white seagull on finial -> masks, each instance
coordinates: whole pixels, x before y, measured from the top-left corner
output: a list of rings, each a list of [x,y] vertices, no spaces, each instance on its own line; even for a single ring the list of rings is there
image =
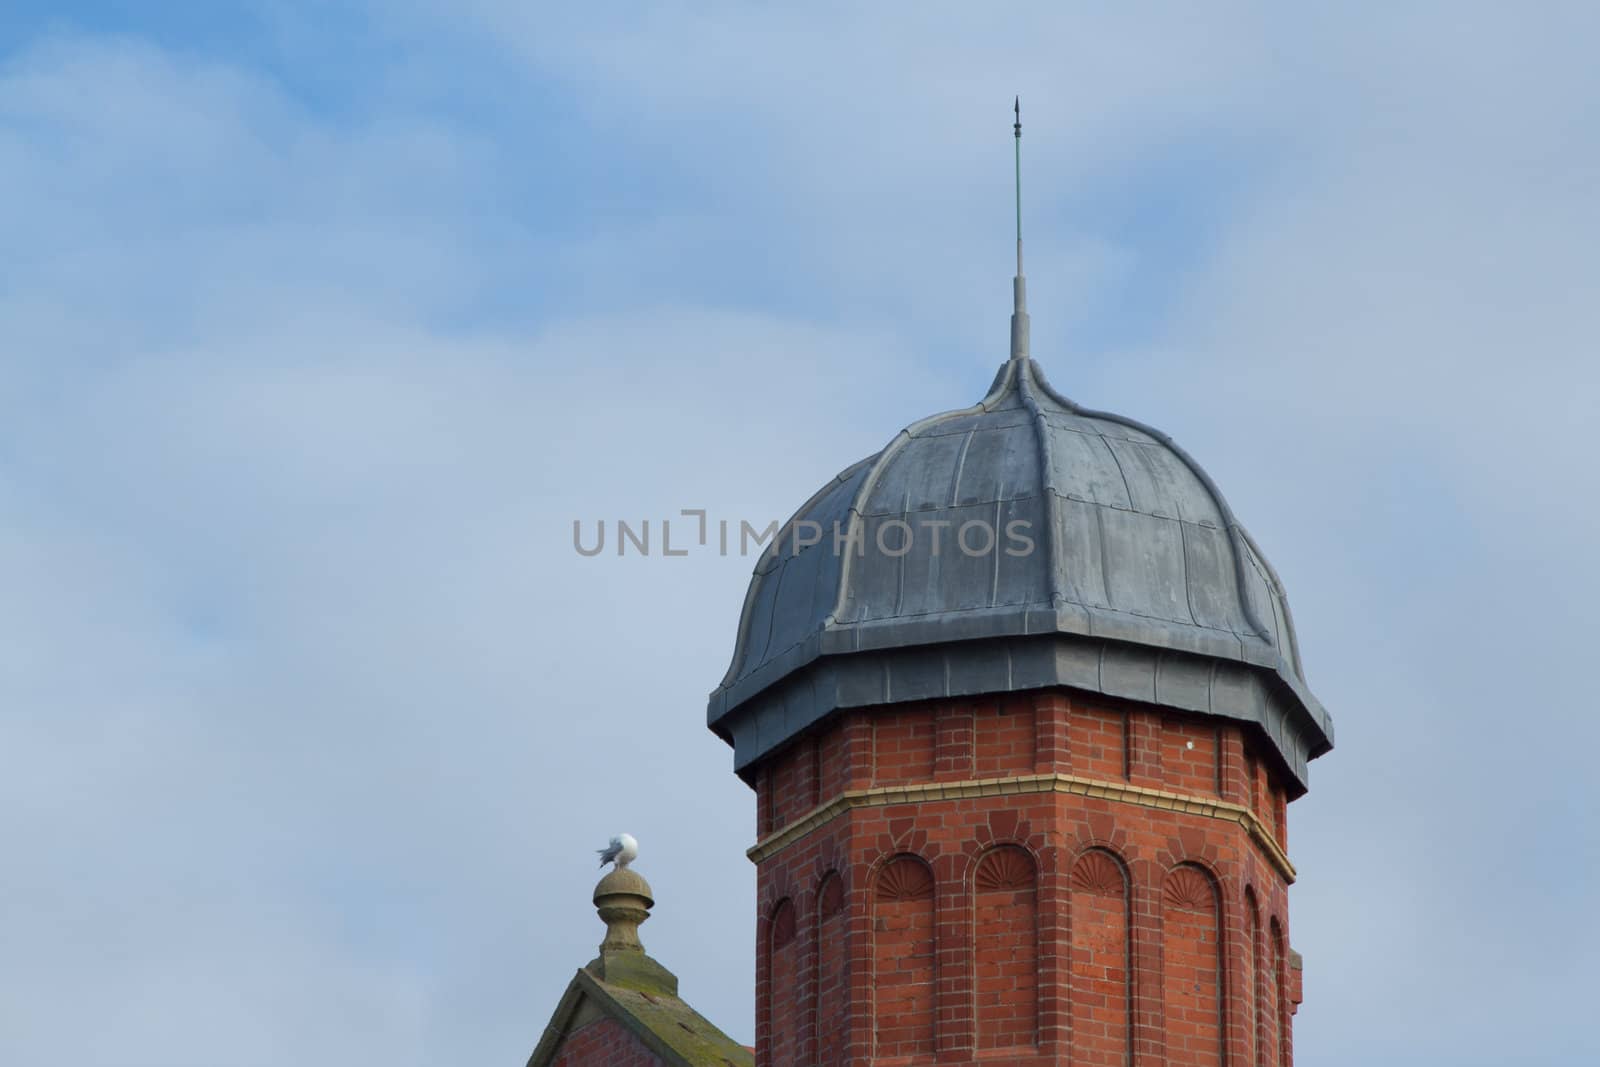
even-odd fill
[[[638,843],[630,834],[622,833],[611,838],[609,845],[605,848],[597,851],[600,857],[600,867],[613,862],[616,869],[623,869],[638,856]]]

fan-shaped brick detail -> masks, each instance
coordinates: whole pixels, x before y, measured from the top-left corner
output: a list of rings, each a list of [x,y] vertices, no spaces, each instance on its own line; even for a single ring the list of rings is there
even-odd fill
[[[844,906],[844,891],[841,877],[835,871],[830,871],[824,878],[818,893],[818,914],[824,921],[841,912]]]
[[[780,1011],[773,1012],[775,991],[793,988],[801,976],[800,946],[796,942],[796,908],[792,898],[781,899],[772,914],[770,935],[771,949],[768,958],[769,980],[766,992],[769,1012],[776,1023],[771,1033],[771,1053],[774,1062],[785,1063],[794,1062],[799,1047],[800,1029],[797,1016]]]
[[[796,918],[794,905],[789,899],[781,900],[773,914],[771,935],[774,948],[784,947],[794,939],[796,928]]]
[[[934,881],[931,872],[925,863],[913,856],[900,856],[889,862],[880,872],[876,881],[876,898],[881,901],[904,901],[930,899],[934,894]]]
[[[1260,1022],[1263,1029],[1263,1042],[1260,1059],[1269,1067],[1278,1067],[1289,1062],[1287,1037],[1289,1025],[1284,986],[1286,967],[1284,939],[1278,919],[1274,916],[1269,923],[1267,951],[1263,953],[1262,965],[1267,978],[1263,985],[1263,993],[1260,1011]]]
[[[814,981],[811,986],[814,1059],[810,1062],[822,1064],[846,1063],[850,1025],[849,994],[850,969],[846,943],[845,899],[844,882],[837,868],[830,864],[818,888],[815,927]]]
[[[1031,854],[1017,845],[1005,845],[986,852],[975,873],[974,923],[972,941],[974,954],[977,1042],[980,1049],[1019,1048],[1038,1044],[1038,912],[1037,869]]]
[[[1189,866],[1180,866],[1169,873],[1165,883],[1164,898],[1169,907],[1194,911],[1210,911],[1215,905],[1215,894],[1211,879],[1199,869]]]
[[[1073,1051],[1073,1062],[1090,1067],[1121,1067],[1130,1062],[1133,1045],[1131,913],[1128,878],[1124,867],[1112,853],[1094,847],[1078,857],[1070,876],[1070,942],[1068,996],[1072,1030],[1079,1040]]]
[[[1252,887],[1246,887],[1244,897],[1248,928],[1244,967],[1246,995],[1244,1006],[1246,1019],[1246,1037],[1250,1051],[1249,1062],[1254,1067],[1264,1067],[1267,1061],[1262,1050],[1263,972],[1261,957],[1261,922],[1257,897]]]
[[[934,985],[937,953],[934,881],[930,868],[919,857],[903,854],[891,860],[877,875],[872,916],[874,1051],[878,1057],[921,1056],[935,1051]]]
[[[1213,879],[1200,868],[1186,865],[1175,868],[1167,875],[1163,892],[1164,906],[1161,922],[1162,1010],[1165,1033],[1167,1067],[1221,1067],[1227,1060],[1227,1007],[1225,1003],[1224,959],[1228,948],[1223,944],[1220,902]],[[1241,1054],[1251,1052],[1248,1042],[1242,1042]]]
[[[1099,895],[1122,897],[1126,889],[1126,880],[1121,865],[1108,853],[1097,849],[1087,852],[1079,858],[1073,869],[1071,879],[1073,888]]]
[[[975,876],[976,887],[979,892],[1026,889],[1033,885],[1036,874],[1034,862],[1024,850],[1016,847],[1002,847],[986,854],[979,866]]]

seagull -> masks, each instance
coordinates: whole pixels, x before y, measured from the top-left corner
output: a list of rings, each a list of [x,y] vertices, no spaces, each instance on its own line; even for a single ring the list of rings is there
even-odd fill
[[[626,833],[613,836],[605,849],[597,850],[602,868],[607,863],[614,863],[616,869],[623,869],[638,856],[638,843],[632,836]]]

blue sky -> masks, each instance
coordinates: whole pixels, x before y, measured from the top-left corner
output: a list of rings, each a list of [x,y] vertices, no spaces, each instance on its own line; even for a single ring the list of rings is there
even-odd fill
[[[1588,640],[1600,582],[1595,451],[1597,178],[1595,16],[1584,6],[1375,5],[1319,15],[1249,4],[1117,14],[1039,4],[1000,18],[959,5],[652,5],[583,12],[488,1],[7,6],[0,27],[0,578],[10,593],[0,619],[0,1059],[12,1064],[521,1063],[596,937],[589,850],[623,827],[636,834],[660,904],[643,937],[705,1015],[748,1040],[752,1015],[753,801],[702,716],[729,653],[750,560],[577,558],[571,520],[666,517],[687,506],[759,521],[784,517],[827,478],[924,414],[973,402],[1005,355],[1011,248],[1010,97],[1022,93],[1033,352],[1066,394],[1161,426],[1206,464],[1289,585],[1311,683],[1337,719],[1339,744],[1291,812],[1292,940],[1308,961],[1298,1063],[1565,1064],[1596,1058],[1586,993],[1600,950],[1589,907],[1599,866]]]

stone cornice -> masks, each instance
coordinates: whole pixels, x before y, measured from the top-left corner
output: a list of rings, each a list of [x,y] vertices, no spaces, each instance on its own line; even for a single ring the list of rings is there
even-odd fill
[[[757,864],[843,813],[856,808],[997,796],[1057,793],[1097,798],[1221,820],[1241,824],[1287,882],[1295,882],[1296,870],[1267,827],[1248,808],[1213,797],[1177,793],[1119,782],[1052,773],[878,787],[847,791],[767,836],[746,851],[749,859]]]

